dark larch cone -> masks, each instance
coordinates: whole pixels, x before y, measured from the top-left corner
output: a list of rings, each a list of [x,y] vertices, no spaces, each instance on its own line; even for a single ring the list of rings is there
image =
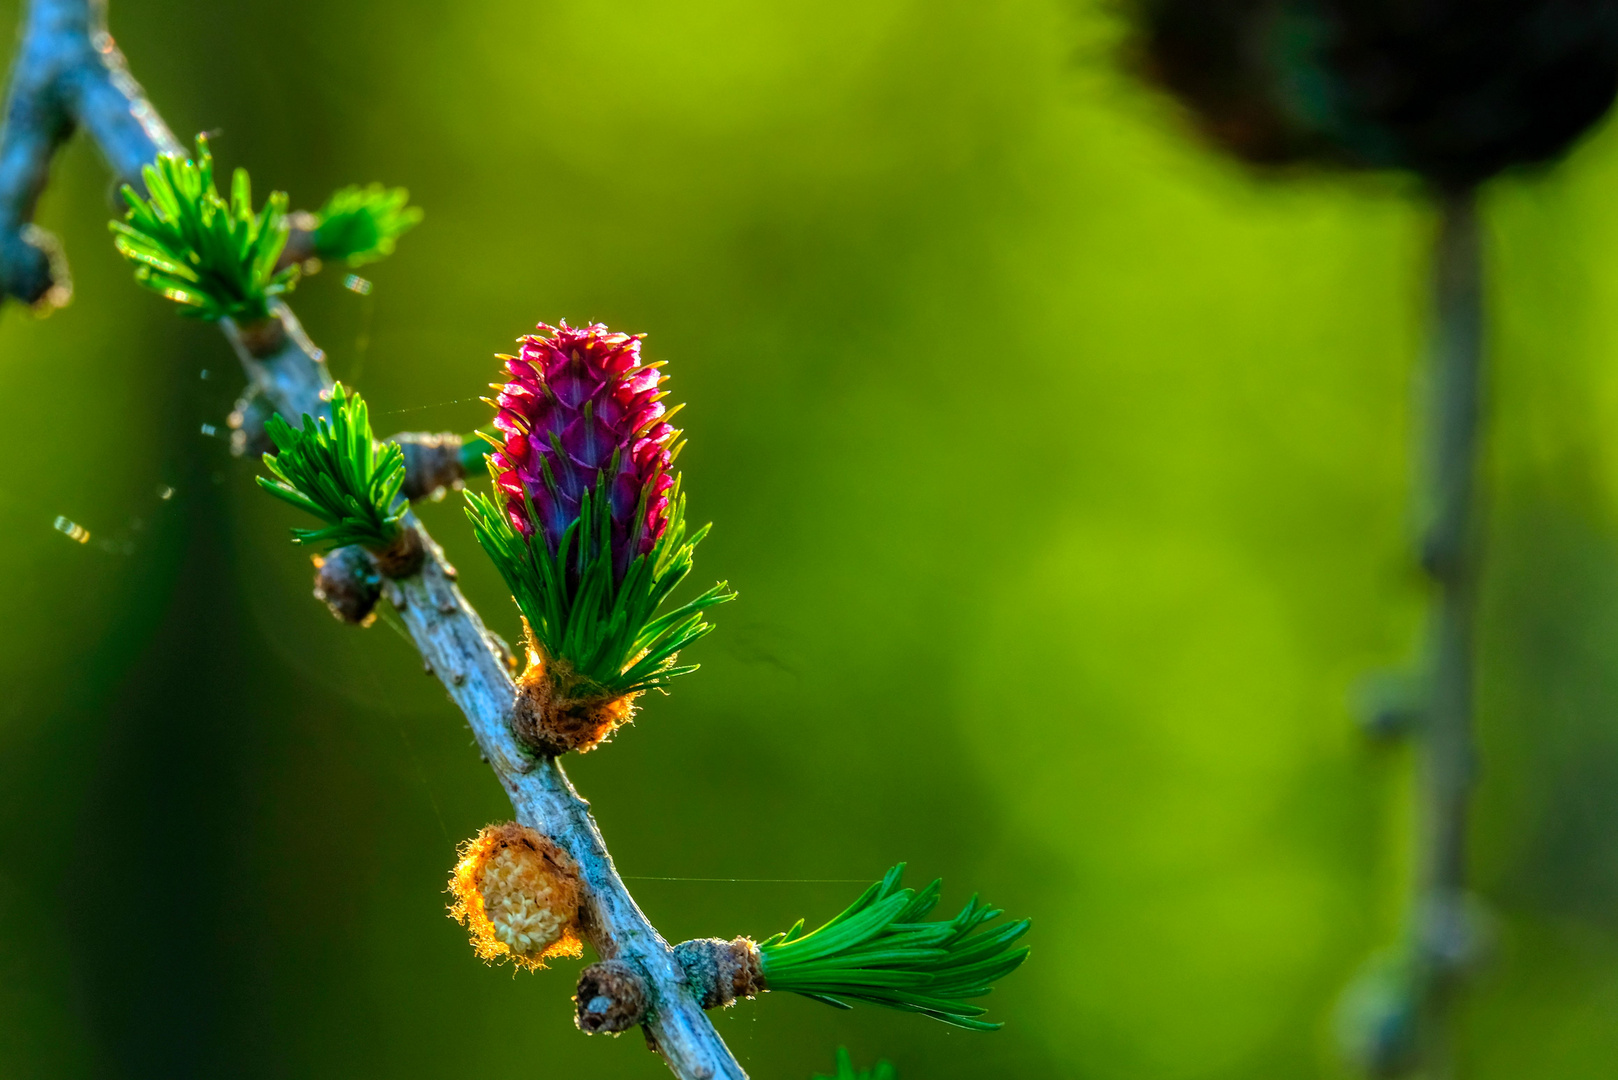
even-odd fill
[[[1245,161],[1276,165],[1311,162],[1355,168],[1408,170],[1444,188],[1470,186],[1511,166],[1553,161],[1606,112],[1618,90],[1618,0],[1136,0],[1136,64],[1187,104],[1196,122],[1211,138]]]
[[[458,490],[464,485],[463,438],[453,433],[405,432],[391,436],[389,440],[401,446],[405,468],[405,478],[400,493],[411,502],[449,490]]]

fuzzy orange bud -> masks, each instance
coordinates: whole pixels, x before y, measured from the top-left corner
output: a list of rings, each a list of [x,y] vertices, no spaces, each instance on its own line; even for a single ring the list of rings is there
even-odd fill
[[[583,949],[577,934],[579,886],[576,863],[557,844],[532,828],[513,822],[489,825],[458,848],[459,860],[448,888],[456,898],[448,913],[468,928],[476,955],[490,963],[505,959],[530,970],[542,968],[546,959],[559,956],[580,957]]]
[[[534,639],[532,631],[524,619],[527,666],[517,681],[518,692],[513,711],[512,730],[531,751],[548,756],[558,756],[570,751],[587,752],[609,738],[615,730],[634,718],[636,693],[614,695],[579,675],[568,661],[549,659]]]

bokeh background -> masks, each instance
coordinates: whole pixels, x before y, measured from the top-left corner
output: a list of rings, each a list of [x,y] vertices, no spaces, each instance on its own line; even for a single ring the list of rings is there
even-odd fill
[[[406,184],[429,215],[359,297],[333,272],[305,282],[293,302],[339,376],[362,385],[382,430],[473,428],[497,352],[542,318],[645,331],[685,410],[692,514],[717,523],[697,566],[742,593],[690,656],[704,667],[599,753],[568,763],[643,905],[668,938],[770,932],[838,909],[894,861],[1035,919],[1032,960],[988,999],[1006,1029],[985,1036],[874,1009],[843,1013],[779,994],[726,1011],[718,1025],[756,1078],[808,1078],[846,1044],[860,1062],[889,1057],[905,1080],[1015,1076],[1198,1080],[1334,1076],[1332,1000],[1367,953],[1398,938],[1409,848],[1409,760],[1362,742],[1346,702],[1360,674],[1413,656],[1425,597],[1408,557],[1412,383],[1420,360],[1428,211],[1382,181],[1260,183],[1186,139],[1172,108],[1114,71],[1118,23],[1091,0],[547,0],[149,1],[113,5],[113,31],[176,132],[217,131],[217,155],[308,207],[351,180]],[[109,181],[93,147],[80,139],[59,159],[40,219],[67,243],[77,302],[45,322],[11,305],[0,316],[0,1073],[7,1077],[666,1076],[636,1038],[585,1040],[570,1025],[571,962],[533,977],[481,966],[443,910],[455,842],[508,811],[459,716],[389,624],[348,630],[310,599],[308,558],[285,542],[292,512],[263,497],[217,436],[241,379],[220,337],[133,287],[107,240]],[[1610,1076],[1618,1027],[1618,140],[1600,130],[1551,176],[1508,178],[1487,191],[1493,357],[1476,880],[1500,920],[1497,950],[1462,1015],[1465,1075],[1518,1079]],[[423,512],[486,618],[511,637],[517,619],[452,499]],[[10,52],[18,0],[0,0],[0,45]],[[91,530],[83,545],[52,528],[59,514]]]

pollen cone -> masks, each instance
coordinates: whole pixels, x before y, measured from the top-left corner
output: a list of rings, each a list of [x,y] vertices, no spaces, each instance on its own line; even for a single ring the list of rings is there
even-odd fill
[[[583,955],[576,931],[580,895],[576,864],[559,846],[536,830],[514,822],[489,825],[459,847],[459,860],[448,888],[455,897],[448,914],[469,928],[475,953],[487,962],[507,960],[530,970],[541,968],[549,957]]]

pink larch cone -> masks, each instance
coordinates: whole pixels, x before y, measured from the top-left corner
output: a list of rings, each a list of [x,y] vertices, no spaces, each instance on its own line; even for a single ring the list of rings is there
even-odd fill
[[[641,335],[615,334],[599,323],[575,330],[563,322],[560,328],[539,324],[540,334],[522,337],[518,356],[505,358],[510,380],[500,388],[495,426],[503,437],[491,458],[493,479],[511,523],[531,545],[543,543],[554,556],[566,531],[580,520],[583,498],[607,480],[613,577],[620,582],[634,557],[650,553],[669,525],[673,430],[658,387],[664,378],[658,366],[640,363]],[[547,656],[529,634],[527,668],[521,679],[513,726],[531,747],[548,754],[591,749],[634,714],[633,694],[611,697],[575,673],[565,658]],[[569,588],[577,584],[578,562],[569,558]],[[576,536],[574,551],[594,538]]]
[[[537,532],[553,554],[565,531],[579,518],[582,498],[604,474],[608,478],[614,573],[620,579],[633,557],[650,552],[668,524],[672,428],[665,421],[666,410],[660,399],[661,370],[640,362],[641,335],[615,334],[599,323],[575,330],[563,322],[560,328],[539,324],[542,335],[524,336],[518,356],[505,358],[511,379],[499,391],[496,424],[504,439],[492,458],[494,477],[513,525],[532,542]],[[532,504],[532,518],[524,494]]]

